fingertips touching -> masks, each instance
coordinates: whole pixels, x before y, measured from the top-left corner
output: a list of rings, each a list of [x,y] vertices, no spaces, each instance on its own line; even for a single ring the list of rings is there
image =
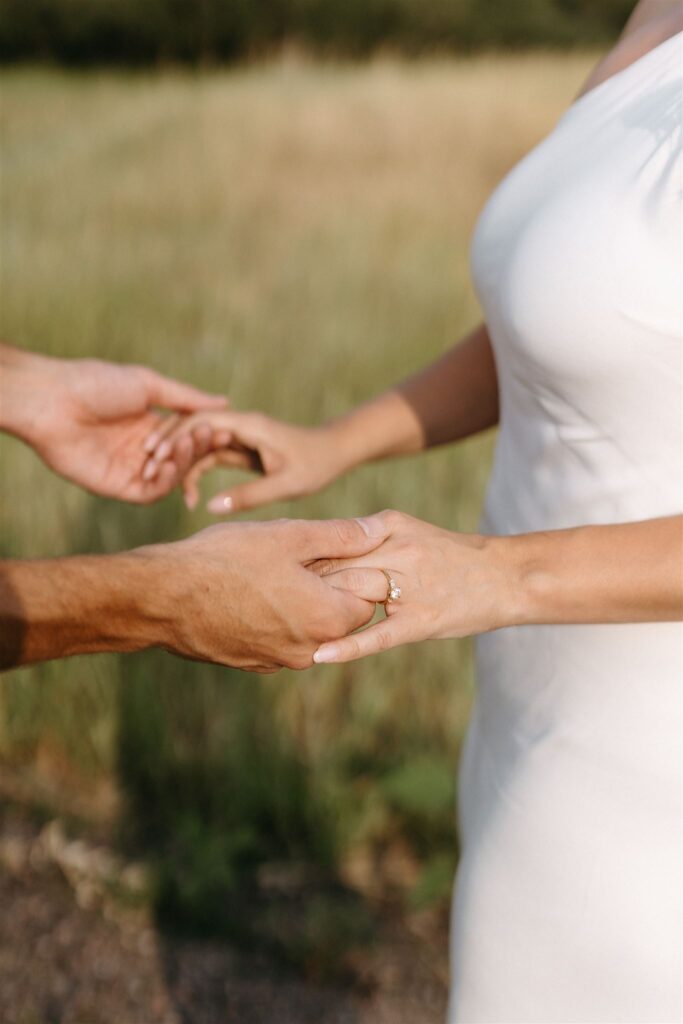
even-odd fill
[[[143,472],[143,490],[142,488],[143,501],[149,503],[155,501],[168,494],[175,487],[178,482],[178,477],[177,470],[174,464],[170,462],[166,462],[155,467],[154,477],[145,479],[145,475]]]
[[[161,441],[153,454],[154,460],[158,462],[163,462],[169,457],[173,449],[173,444],[171,440],[166,438]]]
[[[213,437],[213,447],[218,449],[226,447],[230,442],[232,438],[232,433],[226,429],[215,430]]]
[[[161,464],[153,459],[148,459],[145,464],[142,471],[142,478],[144,482],[150,482],[156,478]]]
[[[193,429],[192,434],[194,445],[195,457],[200,460],[211,450],[214,437],[213,431],[209,424],[200,423]]]
[[[194,460],[194,448],[192,440],[189,436],[183,435],[175,441],[171,455],[169,460],[174,464],[179,479],[183,479],[191,468]]]
[[[179,413],[174,413],[164,417],[161,421],[147,437],[143,443],[143,450],[151,455],[156,454],[157,450],[182,421],[183,417]]]

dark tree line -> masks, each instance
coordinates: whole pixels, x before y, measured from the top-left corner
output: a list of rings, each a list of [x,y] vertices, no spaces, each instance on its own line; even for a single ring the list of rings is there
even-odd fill
[[[112,63],[139,65],[169,62],[194,64],[229,61],[265,54],[291,40],[319,53],[358,57],[386,47],[410,54],[439,50],[464,52],[490,47],[567,46],[608,42],[618,33],[634,4],[634,0],[0,0],[0,60],[47,60],[73,65]]]

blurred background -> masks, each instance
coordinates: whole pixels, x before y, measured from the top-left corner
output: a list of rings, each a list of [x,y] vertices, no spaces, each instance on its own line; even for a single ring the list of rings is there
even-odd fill
[[[631,12],[626,0],[0,0],[0,56],[2,60],[1,323],[3,339],[41,352],[143,362],[200,386],[227,392],[235,404],[310,425],[345,410],[433,359],[479,320],[468,268],[468,246],[476,217],[493,186],[552,126]],[[263,678],[178,660],[161,652],[73,659],[7,674],[0,685],[0,1013],[3,1022],[227,1022],[427,1024],[443,1017],[447,979],[447,915],[457,847],[454,809],[457,759],[473,690],[470,643],[444,642],[401,649],[361,663]],[[96,499],[54,477],[20,443],[1,438],[0,555],[22,557],[104,552],[185,536],[210,522],[205,512],[188,513],[177,494],[147,510]],[[350,516],[391,506],[455,530],[475,529],[494,441],[491,435],[418,458],[361,469],[317,497],[264,510],[263,516]],[[205,480],[205,497],[226,484],[225,474]]]

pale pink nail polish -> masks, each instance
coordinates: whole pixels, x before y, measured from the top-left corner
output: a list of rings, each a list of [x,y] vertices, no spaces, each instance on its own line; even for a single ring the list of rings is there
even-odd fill
[[[207,507],[208,511],[215,513],[227,513],[231,511],[233,507],[233,499],[229,496],[216,496],[208,502]]]
[[[142,477],[144,481],[148,481],[152,479],[156,476],[157,471],[157,467],[153,461],[148,461],[145,466],[143,470]]]
[[[171,454],[172,448],[172,443],[164,439],[155,452],[155,459],[159,462],[164,461]]]
[[[335,645],[327,645],[322,647],[314,653],[313,658],[314,662],[319,664],[330,663],[336,659],[339,653],[339,648]]]
[[[158,435],[155,433],[148,436],[143,445],[143,450],[148,453],[152,452],[156,446],[158,438]]]

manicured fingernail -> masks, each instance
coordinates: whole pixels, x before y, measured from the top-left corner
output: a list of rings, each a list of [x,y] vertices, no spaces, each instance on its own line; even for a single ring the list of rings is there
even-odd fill
[[[154,462],[155,461],[149,460],[146,464],[143,470],[142,477],[143,481],[148,481],[152,479],[156,476],[157,472],[157,467]]]
[[[158,441],[158,433],[151,433],[147,438],[144,443],[143,448],[144,451],[149,453],[153,451]]]
[[[233,506],[233,499],[229,496],[217,496],[210,500],[207,505],[208,512],[217,513],[226,513],[231,511]]]
[[[315,663],[321,664],[334,662],[339,653],[339,648],[333,644],[323,646],[316,651],[313,656],[313,659]]]
[[[377,517],[371,517],[367,518],[359,518],[356,520],[360,525],[366,534],[371,537],[376,537],[384,535],[385,531]]]
[[[185,503],[188,510],[194,510],[197,504],[198,500],[197,495],[185,495]]]
[[[171,453],[172,449],[172,445],[170,441],[164,439],[156,450],[154,458],[159,462],[164,461]]]

